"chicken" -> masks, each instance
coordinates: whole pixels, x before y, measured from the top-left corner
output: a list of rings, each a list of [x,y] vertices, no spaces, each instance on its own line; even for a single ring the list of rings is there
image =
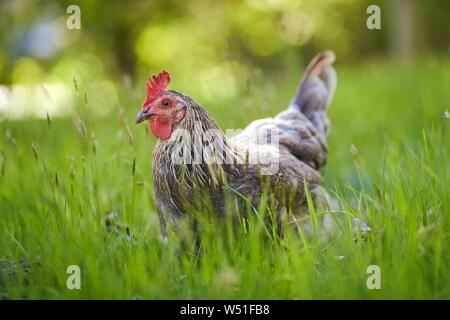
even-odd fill
[[[158,140],[153,154],[152,167],[156,205],[165,239],[167,239],[167,225],[190,213],[194,209],[211,208],[220,215],[225,215],[232,208],[243,211],[245,200],[257,207],[262,199],[277,212],[276,222],[280,233],[284,219],[308,213],[307,190],[316,206],[326,208],[329,204],[329,196],[322,186],[321,172],[326,163],[328,149],[326,138],[330,130],[330,123],[326,113],[336,87],[336,73],[332,66],[335,58],[333,52],[327,51],[317,54],[307,67],[297,92],[288,108],[274,117],[257,120],[251,123],[241,132],[231,137],[226,136],[205,109],[188,96],[166,88],[170,81],[169,74],[164,71],[147,81],[147,96],[137,117],[136,124],[147,120],[151,130]],[[262,196],[267,188],[271,196]]]

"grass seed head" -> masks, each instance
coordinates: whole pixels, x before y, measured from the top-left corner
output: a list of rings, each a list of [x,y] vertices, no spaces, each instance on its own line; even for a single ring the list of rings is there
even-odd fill
[[[46,113],[47,122],[50,127],[51,125],[51,120],[48,110]]]
[[[6,133],[6,138],[9,143],[15,147],[17,147],[16,141],[10,130],[7,130]]]
[[[0,178],[2,178],[4,174],[6,165],[6,157],[4,152],[2,151],[0,151]]]
[[[38,160],[38,153],[37,148],[34,142],[31,144],[31,145],[35,159]]]

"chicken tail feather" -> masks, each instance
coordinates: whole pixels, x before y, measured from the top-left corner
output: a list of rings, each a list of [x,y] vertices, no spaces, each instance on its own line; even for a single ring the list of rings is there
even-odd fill
[[[317,126],[326,130],[326,124],[320,122],[326,119],[325,114],[328,106],[332,99],[336,88],[337,80],[336,73],[332,65],[335,59],[335,54],[331,51],[323,51],[315,56],[305,70],[301,83],[293,100],[291,103],[290,108],[297,108]]]

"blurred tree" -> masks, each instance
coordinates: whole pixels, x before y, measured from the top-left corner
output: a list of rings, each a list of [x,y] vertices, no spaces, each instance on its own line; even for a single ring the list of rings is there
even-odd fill
[[[410,56],[416,48],[417,28],[416,7],[416,0],[390,0],[389,12],[390,19],[392,20],[391,25],[392,27],[389,33],[390,37],[390,49],[394,55],[402,57]]]

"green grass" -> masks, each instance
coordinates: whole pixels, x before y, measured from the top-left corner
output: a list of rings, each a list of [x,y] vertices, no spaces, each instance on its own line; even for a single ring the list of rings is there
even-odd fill
[[[177,235],[172,233],[169,246],[162,245],[152,192],[151,171],[151,152],[155,141],[143,126],[135,127],[132,122],[141,102],[128,97],[144,95],[140,87],[131,92],[123,86],[119,99],[123,105],[137,105],[120,111],[117,106],[99,106],[109,112],[103,117],[93,117],[84,104],[83,92],[87,88],[79,83],[80,97],[78,103],[79,120],[71,119],[31,120],[16,122],[0,122],[0,221],[0,296],[11,299],[20,298],[72,299],[77,298],[138,298],[159,299],[202,298],[295,299],[340,298],[349,299],[450,298],[450,196],[449,119],[444,118],[445,109],[450,109],[450,63],[447,59],[425,58],[418,61],[401,64],[379,61],[351,67],[337,66],[339,84],[330,112],[333,127],[329,140],[330,154],[325,173],[326,186],[343,204],[339,233],[326,239],[315,236],[306,236],[301,228],[289,230],[283,240],[268,236],[264,227],[256,217],[251,217],[246,228],[207,216],[201,223],[202,244],[199,251],[180,246]],[[199,98],[223,128],[240,128],[255,118],[275,114],[287,104],[299,78],[298,67],[292,67],[289,72],[269,81],[256,80],[247,93],[228,101],[206,101]],[[128,225],[137,243],[106,229],[105,220],[107,211],[118,212],[120,222]],[[379,265],[381,270],[381,290],[369,290],[366,285],[368,265]],[[66,268],[74,264],[81,267],[81,290],[68,290]],[[368,222],[372,231],[364,238],[352,223],[351,214]],[[25,260],[30,264],[26,271],[19,264]],[[188,93],[190,88],[175,88]]]

